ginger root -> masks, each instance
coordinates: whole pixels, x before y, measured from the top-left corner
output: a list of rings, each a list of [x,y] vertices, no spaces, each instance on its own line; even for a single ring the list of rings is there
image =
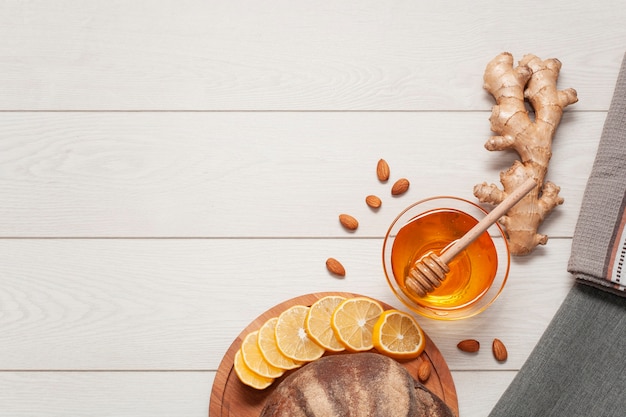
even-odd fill
[[[512,149],[516,151],[520,158],[507,170],[500,173],[500,180],[503,186],[502,190],[493,184],[484,183],[474,186],[474,194],[481,202],[497,205],[511,192],[527,178],[532,177],[538,185],[500,219],[500,223],[504,226],[511,254],[516,255],[524,255],[530,253],[536,246],[547,242],[547,236],[537,233],[537,229],[549,212],[564,201],[558,194],[561,189],[550,181],[544,182],[552,152],[551,148],[552,140],[565,107],[578,101],[575,89],[557,90],[556,85],[561,66],[560,60],[554,59],[543,60],[531,54],[524,56],[516,68],[513,64],[513,56],[509,53],[503,53],[495,57],[487,66],[484,75],[484,88],[494,97],[495,101],[490,118],[491,129],[496,135],[491,137],[485,144],[485,148],[490,151]],[[526,107],[526,99],[534,111],[534,121]]]

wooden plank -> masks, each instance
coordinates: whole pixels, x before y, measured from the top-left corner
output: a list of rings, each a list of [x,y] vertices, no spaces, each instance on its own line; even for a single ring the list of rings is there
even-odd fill
[[[437,195],[454,195],[476,201],[472,193],[473,186],[484,181],[498,183],[500,171],[508,168],[516,156],[510,152],[487,152],[482,146],[490,135],[487,112],[385,113],[1,113],[0,194],[0,234],[4,237],[224,237],[382,237],[397,214],[414,201]],[[605,113],[567,112],[556,136],[548,178],[560,186],[566,202],[547,218],[540,231],[552,236],[572,236],[584,190],[604,121]],[[358,232],[349,235],[338,225],[337,216],[346,211],[362,221]],[[377,159],[385,158],[391,166],[391,180],[383,185],[374,176]],[[413,183],[407,194],[395,199],[390,196],[391,183],[402,176]],[[378,194],[384,201],[381,209],[374,212],[363,203],[367,194]]]
[[[0,372],[0,406],[5,414],[14,417],[28,417],[36,415],[44,415],[48,417],[104,417],[108,416],[161,417],[179,416],[207,417],[210,390],[215,376],[215,372]],[[464,417],[482,417],[486,416],[515,375],[514,371],[453,372],[460,403],[460,415]]]
[[[410,202],[436,194],[453,194],[472,199],[471,188],[476,182],[494,182],[515,156],[484,151],[491,99],[482,88],[483,69],[490,58],[507,49],[519,60],[525,52],[560,59],[564,66],[558,86],[578,89],[580,102],[568,109],[557,136],[549,178],[560,186],[567,203],[551,214],[541,229],[553,239],[529,257],[514,260],[506,292],[484,315],[453,323],[419,319],[452,368],[462,417],[485,417],[517,373],[572,285],[566,266],[578,210],[626,44],[626,10],[621,1],[530,1],[496,5],[489,1],[409,2],[342,1],[313,6],[303,2],[172,0],[122,2],[29,0],[0,3],[0,300],[0,414],[14,416],[206,416],[216,368],[234,337],[263,311],[286,299],[309,292],[340,291],[364,293],[401,307],[386,286],[380,264],[381,239],[394,216]],[[413,187],[401,199],[388,196],[390,184],[379,184],[372,173],[376,161],[383,156],[392,164],[392,177],[407,176]],[[344,233],[335,219],[342,210],[358,216],[361,226],[355,234]],[[341,259],[349,272],[344,280],[329,276],[323,265],[328,255]],[[509,361],[497,364],[488,348],[494,336],[503,339],[509,350]],[[476,356],[457,351],[456,342],[466,337],[478,338],[484,346]],[[383,196],[383,209],[373,213],[362,202],[369,192]]]
[[[261,239],[143,240],[137,239],[71,240],[0,240],[0,293],[2,341],[0,345],[0,370],[215,370],[235,337],[251,322],[265,311],[279,303],[303,294],[326,291],[352,292],[371,296],[402,309],[386,284],[380,263],[382,241],[378,239],[302,239]],[[509,281],[500,299],[482,315],[462,321],[448,322],[420,319],[422,325],[442,353],[452,370],[475,369],[514,370],[519,368],[534,346],[571,285],[571,278],[565,269],[570,249],[570,239],[555,239],[534,255],[512,263]],[[456,349],[457,342],[466,337],[477,338],[487,347],[496,336],[509,346],[509,360],[504,364],[497,363],[487,348],[470,357]],[[340,280],[329,275],[324,264],[329,255],[341,259],[347,270],[346,278]]]
[[[496,7],[489,1],[407,2],[400,5],[386,2],[341,1],[314,8],[306,3],[278,0],[269,3],[250,0],[228,1],[174,0],[121,2],[73,1],[60,3],[43,1],[2,3],[0,14],[0,55],[2,59],[0,110],[443,110],[487,110],[492,102],[482,90],[482,75],[487,62],[500,52],[511,51],[519,60],[524,53],[535,53],[543,58],[557,57],[564,63],[561,86],[577,88],[581,98],[578,109],[607,111],[626,44],[626,10],[619,1],[573,2],[536,0]]]
[[[465,417],[482,417],[487,416],[516,375],[516,371],[464,371],[462,372],[453,372],[453,376],[459,397],[459,402],[460,416]]]
[[[3,415],[15,417],[40,416],[59,417],[85,417],[125,416],[144,417],[169,417],[174,416],[207,417],[210,391],[215,373],[209,372],[0,372],[0,405]]]

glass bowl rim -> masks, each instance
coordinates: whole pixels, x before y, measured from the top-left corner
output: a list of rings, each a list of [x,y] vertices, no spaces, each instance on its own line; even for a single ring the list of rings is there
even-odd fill
[[[406,296],[395,279],[390,263],[390,254],[389,243],[393,229],[406,214],[418,207],[433,202],[442,201],[452,201],[459,205],[465,205],[466,208],[452,207],[441,204],[437,207],[423,210],[417,213],[413,217],[438,209],[453,208],[461,211],[478,220],[488,214],[486,210],[476,203],[463,198],[449,195],[442,195],[425,198],[411,204],[401,211],[391,223],[384,237],[382,254],[384,274],[389,286],[397,299],[413,312],[429,318],[448,321],[469,318],[482,312],[492,305],[502,292],[509,276],[511,261],[511,254],[504,230],[498,221],[487,230],[493,230],[494,226],[497,232],[491,235],[495,245],[498,259],[504,258],[504,262],[499,262],[494,281],[489,291],[468,306],[455,309],[439,309],[426,307],[416,303]],[[475,215],[468,213],[469,209],[476,211],[481,217],[477,219]],[[492,290],[493,286],[498,288]]]

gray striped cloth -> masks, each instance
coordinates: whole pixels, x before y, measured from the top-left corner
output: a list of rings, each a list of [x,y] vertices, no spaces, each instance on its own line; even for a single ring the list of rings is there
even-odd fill
[[[626,181],[626,57],[625,56],[605,123],[592,171],[587,183],[580,213],[573,238],[571,254],[568,265],[568,270],[578,281],[610,291],[622,296],[626,296]]]

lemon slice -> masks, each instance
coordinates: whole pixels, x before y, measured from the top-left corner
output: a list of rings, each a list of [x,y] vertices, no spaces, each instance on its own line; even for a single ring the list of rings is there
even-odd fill
[[[337,339],[330,323],[332,315],[339,304],[345,300],[345,297],[337,296],[327,296],[318,300],[311,306],[305,321],[305,327],[310,338],[325,349],[329,351],[337,352],[345,350],[345,346]]]
[[[308,335],[305,328],[305,322],[309,307],[300,305],[296,305],[287,309],[279,315],[275,331],[277,346],[280,352],[284,355],[296,361],[307,362],[315,360],[321,357],[325,352],[324,348],[315,343]]]
[[[234,359],[234,370],[241,382],[247,385],[260,390],[264,389],[270,386],[274,381],[274,379],[261,376],[255,373],[247,367],[243,360],[243,356],[240,348],[236,353]]]
[[[331,319],[331,326],[334,331],[337,338],[348,350],[353,352],[366,351],[373,348],[372,338],[374,326],[383,311],[381,304],[374,300],[364,297],[356,297],[347,299],[340,304],[333,313]]]
[[[269,364],[275,367],[285,369],[294,369],[303,365],[303,363],[294,360],[282,354],[278,349],[276,341],[275,330],[278,319],[277,317],[273,317],[264,323],[259,330],[258,337],[258,345],[262,355]]]
[[[425,336],[423,331],[419,325],[411,315],[397,310],[387,310],[381,314],[373,329],[373,344],[377,351],[393,358],[398,359],[407,359],[414,358],[420,355],[425,347]]]
[[[247,367],[255,373],[263,377],[270,378],[278,378],[283,374],[285,370],[280,368],[274,367],[265,360],[258,345],[258,331],[254,331],[247,334],[241,346],[241,349],[243,360]]]

